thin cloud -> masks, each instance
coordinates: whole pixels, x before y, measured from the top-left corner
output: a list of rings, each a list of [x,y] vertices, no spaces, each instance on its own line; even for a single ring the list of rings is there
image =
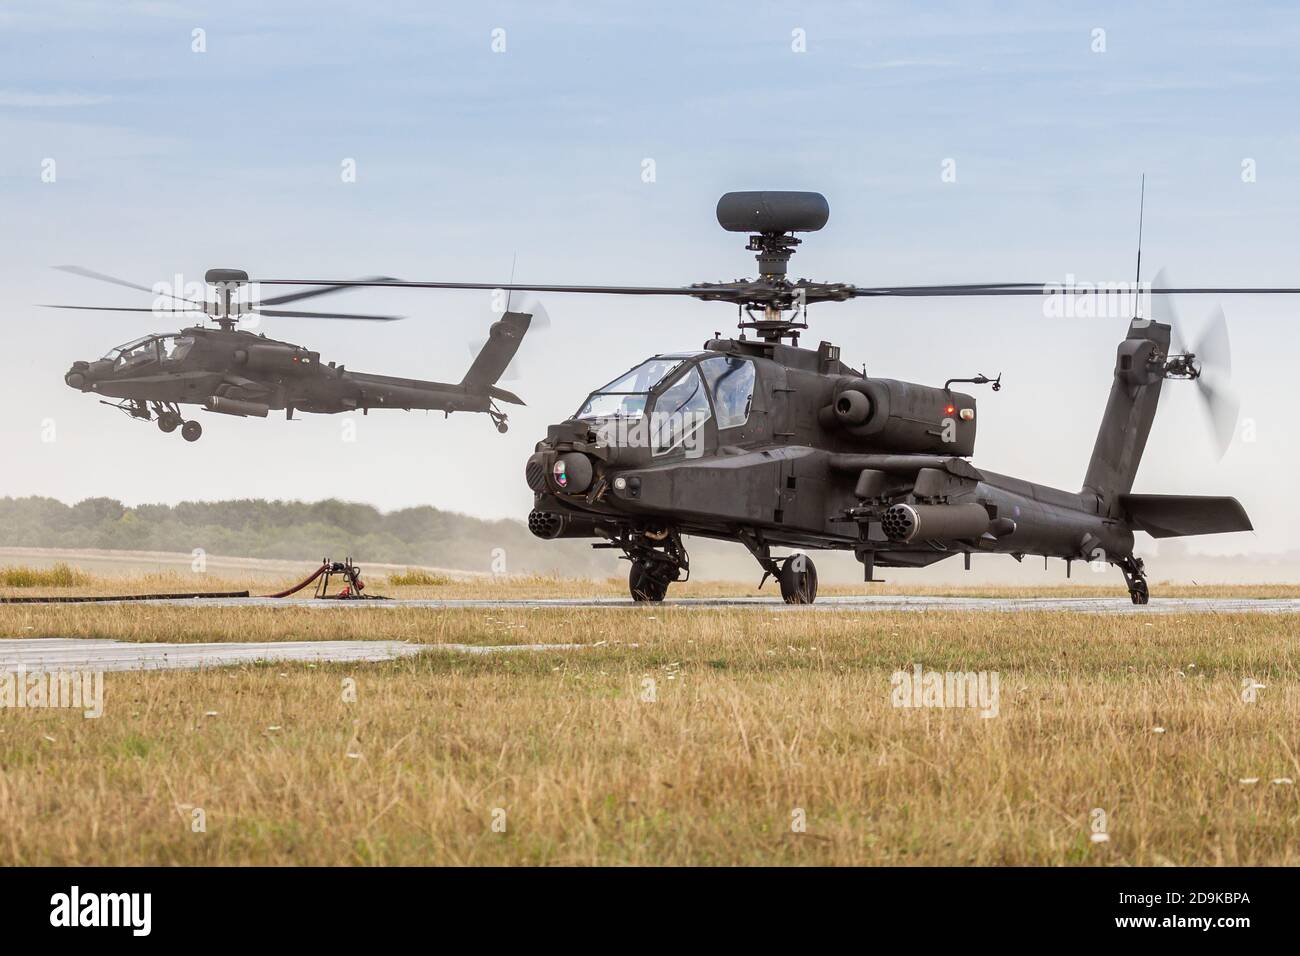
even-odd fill
[[[953,61],[944,59],[894,59],[873,63],[859,64],[857,68],[864,70],[885,70],[919,68],[935,68],[950,67],[958,65]]]
[[[21,107],[76,107],[102,104],[109,101],[110,97],[103,95],[72,93],[37,93],[8,90],[0,90],[0,106]]]
[[[135,14],[152,17],[192,19],[198,14],[187,7],[169,0],[137,0],[129,4],[129,11]]]

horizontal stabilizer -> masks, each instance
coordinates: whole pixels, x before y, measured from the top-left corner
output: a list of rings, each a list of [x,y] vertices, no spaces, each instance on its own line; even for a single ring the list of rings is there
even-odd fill
[[[489,389],[489,394],[491,398],[511,404],[524,406],[526,403],[514,393],[497,386],[491,386]]]
[[[1243,507],[1235,498],[1209,496],[1157,495],[1128,494],[1119,496],[1120,504],[1133,527],[1157,538],[1251,531],[1253,527]]]

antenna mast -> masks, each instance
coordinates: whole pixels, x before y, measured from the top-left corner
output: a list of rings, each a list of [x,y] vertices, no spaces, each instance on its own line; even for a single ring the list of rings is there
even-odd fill
[[[1137,248],[1137,258],[1134,293],[1135,300],[1134,319],[1140,318],[1140,295],[1141,255],[1143,227],[1145,174],[1143,173],[1141,178],[1140,195],[1139,230]]]

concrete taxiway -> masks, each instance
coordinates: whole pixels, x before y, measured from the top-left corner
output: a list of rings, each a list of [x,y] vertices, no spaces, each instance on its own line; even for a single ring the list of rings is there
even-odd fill
[[[396,641],[325,641],[233,643],[143,643],[98,639],[45,638],[41,639],[0,639],[0,671],[52,672],[97,671],[188,670],[263,662],[378,662],[413,656],[428,651],[445,651],[472,654],[545,650],[567,650],[579,645],[504,645],[412,644]]]
[[[605,598],[519,599],[505,600],[467,599],[335,600],[253,598],[225,598],[160,601],[147,603],[205,607],[308,607],[320,610],[387,610],[407,608],[448,609],[488,609],[504,611],[565,609],[673,609],[692,610],[747,609],[776,613],[863,612],[938,612],[985,613],[1036,612],[1106,614],[1230,614],[1242,613],[1300,614],[1300,598],[1152,598],[1148,605],[1133,605],[1127,597],[1031,598],[879,595],[819,597],[813,605],[786,605],[777,597],[701,598],[670,599],[658,604],[641,604],[628,599]]]

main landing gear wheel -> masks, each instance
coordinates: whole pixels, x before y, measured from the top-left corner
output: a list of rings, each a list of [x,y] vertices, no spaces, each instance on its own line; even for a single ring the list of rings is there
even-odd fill
[[[783,600],[788,604],[811,604],[816,600],[818,579],[815,565],[806,555],[800,553],[787,557],[781,566],[778,579]]]
[[[171,412],[164,412],[158,416],[157,423],[160,430],[165,433],[170,433],[176,430],[176,428],[182,425],[182,420],[179,415]]]
[[[663,601],[666,596],[669,584],[655,569],[640,561],[632,561],[629,576],[629,590],[634,601],[641,602],[652,602],[657,603]]]
[[[181,428],[181,433],[183,438],[188,442],[192,442],[196,441],[201,437],[202,431],[202,425],[197,421],[185,421]]]

